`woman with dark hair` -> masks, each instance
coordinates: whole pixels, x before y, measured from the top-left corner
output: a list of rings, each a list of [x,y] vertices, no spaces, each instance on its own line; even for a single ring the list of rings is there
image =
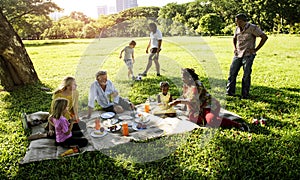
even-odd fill
[[[182,79],[184,84],[183,87],[183,99],[179,99],[174,101],[169,104],[173,106],[181,103],[186,105],[188,110],[188,114],[190,121],[197,123],[199,125],[205,125],[211,127],[219,127],[217,126],[226,127],[235,127],[248,132],[249,128],[246,124],[233,121],[229,119],[219,117],[220,107],[221,109],[220,103],[208,93],[204,86],[199,79],[199,75],[195,73],[194,69],[186,68],[182,70]]]

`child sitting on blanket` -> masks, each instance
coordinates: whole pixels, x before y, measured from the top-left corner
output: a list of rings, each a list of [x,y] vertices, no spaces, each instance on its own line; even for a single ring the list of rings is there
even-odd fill
[[[176,112],[174,108],[168,105],[169,102],[172,102],[172,96],[169,92],[169,83],[166,81],[162,81],[164,82],[160,82],[160,86],[161,92],[157,95],[158,107],[159,108],[154,109],[154,114],[157,115],[165,115],[171,117],[172,117],[176,116]]]
[[[54,102],[53,111],[49,118],[50,123],[52,122],[55,128],[56,141],[55,144],[64,147],[69,147],[67,148],[74,146],[84,147],[88,144],[88,140],[87,139],[82,137],[83,135],[81,131],[72,132],[73,125],[75,122],[75,120],[71,119],[69,124],[67,119],[63,116],[68,110],[68,100],[63,98],[59,98]]]

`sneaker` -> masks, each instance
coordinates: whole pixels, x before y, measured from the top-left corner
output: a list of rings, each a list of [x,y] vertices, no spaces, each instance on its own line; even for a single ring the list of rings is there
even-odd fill
[[[161,76],[158,72],[157,75],[157,76]]]
[[[147,75],[147,73],[142,73],[138,75],[146,77]]]
[[[241,124],[240,130],[247,132],[250,132],[250,130],[249,126],[245,123],[244,122],[242,123]]]

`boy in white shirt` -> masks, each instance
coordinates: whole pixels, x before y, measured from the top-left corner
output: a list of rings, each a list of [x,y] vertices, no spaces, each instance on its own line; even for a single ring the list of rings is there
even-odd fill
[[[129,46],[126,46],[120,53],[119,59],[120,58],[121,60],[123,51],[124,53],[124,61],[128,68],[128,77],[129,79],[131,74],[132,80],[136,79],[135,78],[133,72],[133,65],[135,61],[134,58],[134,47],[136,46],[136,42],[132,40],[129,44]]]

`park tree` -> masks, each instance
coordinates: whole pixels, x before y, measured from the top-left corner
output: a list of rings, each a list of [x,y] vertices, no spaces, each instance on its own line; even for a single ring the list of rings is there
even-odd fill
[[[0,10],[0,78],[1,84],[4,88],[4,89],[9,91],[13,90],[16,86],[20,86],[22,85],[35,83],[39,80],[31,60],[27,53],[22,41],[11,25]]]
[[[207,14],[202,17],[199,22],[199,26],[197,30],[198,34],[199,33],[210,35],[214,35],[220,33],[223,26],[222,21],[219,16],[214,13],[209,13],[211,14]]]
[[[39,79],[35,70],[32,62],[19,35],[16,32],[12,25],[12,24],[16,25],[23,20],[21,19],[26,17],[28,15],[40,15],[42,16],[59,9],[57,5],[48,0],[25,0],[27,1],[19,0],[1,0],[0,11],[0,79],[1,85],[5,90],[12,91],[15,87],[35,83],[39,81]]]

